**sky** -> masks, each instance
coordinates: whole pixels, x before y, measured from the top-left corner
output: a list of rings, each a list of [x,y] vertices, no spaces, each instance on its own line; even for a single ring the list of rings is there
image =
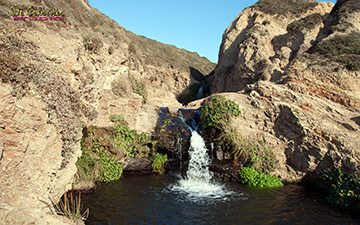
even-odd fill
[[[219,50],[222,39],[222,35],[225,30],[243,9],[254,4],[258,0],[228,0],[224,1],[216,0],[128,0],[89,0],[90,5],[99,10],[114,20],[121,26],[135,34],[144,36],[166,44],[172,44],[179,48],[183,48],[192,52],[197,52],[200,56],[205,57],[212,62],[217,63]],[[337,0],[327,0],[335,3]]]

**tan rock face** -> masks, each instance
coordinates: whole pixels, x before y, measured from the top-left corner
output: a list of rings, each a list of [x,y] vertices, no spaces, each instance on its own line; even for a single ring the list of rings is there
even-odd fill
[[[0,144],[1,148],[0,155],[0,195],[1,199],[0,212],[0,220],[9,223],[29,223],[33,222],[38,223],[48,223],[66,224],[59,220],[48,215],[50,211],[46,204],[51,204],[50,198],[57,199],[67,190],[71,188],[75,166],[76,158],[82,153],[79,149],[75,151],[73,158],[66,168],[59,170],[63,161],[62,152],[62,144],[61,136],[58,129],[55,125],[46,123],[48,118],[47,113],[44,109],[45,105],[42,101],[40,96],[36,95],[25,97],[19,100],[11,95],[12,90],[11,86],[2,84],[0,87],[0,127]],[[40,214],[44,218],[38,218]]]
[[[219,61],[215,71],[212,87],[212,93],[227,91],[236,91],[244,89],[246,84],[253,83],[260,80],[277,80],[282,73],[284,73],[295,56],[302,53],[310,48],[312,43],[316,40],[319,30],[324,26],[320,18],[315,22],[314,27],[297,31],[296,33],[288,32],[287,28],[289,24],[294,23],[313,14],[317,13],[323,15],[330,12],[333,6],[331,3],[319,3],[317,6],[298,16],[292,16],[270,15],[263,12],[259,11],[252,7],[246,8],[233,22],[225,31],[223,35],[223,40],[220,48]]]
[[[316,44],[333,38],[337,35],[346,35],[359,29],[358,23],[352,16],[346,17],[344,13],[352,9],[352,15],[356,15],[359,11],[358,7],[348,7],[349,5],[358,6],[356,1],[347,0],[341,1],[333,8],[333,3],[318,3],[316,7],[309,8],[302,13],[292,14],[274,14],[261,11],[258,6],[245,9],[225,31],[221,45],[219,63],[216,68],[212,80],[212,92],[239,92],[225,95],[241,105],[244,117],[234,120],[232,126],[236,127],[245,136],[253,140],[263,140],[277,155],[280,166],[275,174],[285,179],[297,179],[312,175],[317,176],[335,167],[341,167],[348,173],[359,173],[360,165],[360,129],[359,125],[360,101],[359,95],[360,85],[359,71],[352,71],[346,65],[316,54]],[[342,28],[342,32],[334,31]]]

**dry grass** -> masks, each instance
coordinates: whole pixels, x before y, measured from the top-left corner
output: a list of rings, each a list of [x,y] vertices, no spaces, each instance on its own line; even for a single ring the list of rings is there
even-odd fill
[[[345,65],[349,70],[353,70],[360,71],[360,32],[353,32],[346,35],[336,35],[330,39],[326,39],[320,42],[315,48],[315,53],[323,56],[332,61],[336,61],[341,63]]]
[[[302,14],[307,11],[317,6],[318,2],[311,0],[260,0],[255,4],[251,7],[257,8],[256,9],[271,15],[279,14],[280,15],[285,15],[289,14],[298,15]]]
[[[222,131],[220,136],[217,140],[221,143],[223,149],[229,151],[233,157],[236,164],[240,164],[244,166],[252,166],[258,171],[268,174],[273,171],[277,167],[277,163],[274,155],[261,141],[257,141],[259,142],[248,140],[241,135],[238,131],[230,126],[223,126]]]
[[[287,26],[287,32],[289,33],[293,33],[304,30],[309,30],[313,29],[318,25],[322,23],[325,18],[324,16],[323,16],[319,13],[315,13],[299,20],[295,21],[291,23]]]
[[[89,213],[89,209],[86,209],[83,213],[82,210],[81,197],[81,193],[75,193],[72,191],[69,192],[64,194],[61,198],[59,202],[57,203],[50,199],[54,208],[57,215],[60,215],[65,216],[73,220],[78,224],[82,224],[82,221],[85,221],[88,217]]]

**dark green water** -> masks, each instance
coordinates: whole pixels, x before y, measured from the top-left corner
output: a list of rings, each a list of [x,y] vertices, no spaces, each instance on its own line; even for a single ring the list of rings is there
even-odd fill
[[[194,197],[180,191],[174,191],[172,187],[177,185],[179,177],[172,175],[144,175],[140,176],[130,176],[116,182],[100,185],[93,194],[82,195],[83,206],[90,209],[90,215],[85,224],[360,224],[359,221],[346,214],[342,213],[331,208],[315,193],[299,185],[289,185],[276,189],[262,189],[250,188],[236,183],[224,184],[227,193],[221,196]]]

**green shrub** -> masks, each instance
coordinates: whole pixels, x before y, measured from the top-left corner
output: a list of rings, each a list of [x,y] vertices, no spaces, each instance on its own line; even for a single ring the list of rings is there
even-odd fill
[[[340,32],[345,32],[345,28],[340,26],[341,25],[335,25],[330,27],[330,31],[331,33]]]
[[[329,203],[340,208],[352,211],[360,211],[360,181],[357,175],[352,176],[344,174],[341,169],[338,168],[333,170],[330,174],[322,176],[317,186],[324,190],[328,192],[327,200]]]
[[[104,182],[120,179],[123,169],[121,164],[115,160],[115,156],[119,159],[127,157],[138,156],[146,160],[151,151],[148,146],[149,143],[154,147],[156,143],[155,141],[150,141],[145,133],[139,134],[134,130],[131,130],[128,125],[123,116],[114,114],[109,117],[110,120],[117,123],[112,127],[116,128],[112,132],[105,129],[98,131],[96,130],[100,128],[93,127],[88,130],[84,137],[86,141],[83,141],[81,146],[82,150],[82,155],[78,160],[76,164],[78,169],[77,178],[78,181],[85,180],[90,180]],[[111,150],[109,146],[116,146],[117,148]],[[95,137],[96,135],[104,135],[107,137]]]
[[[114,125],[115,130],[113,131],[113,135],[110,140],[113,140],[115,145],[124,151],[128,156],[132,157],[136,155],[142,156],[144,152],[143,150],[143,146],[146,146],[149,141],[146,134],[144,133],[140,134],[140,135],[134,130],[130,129],[128,125],[121,124],[118,124]],[[147,153],[149,153],[146,149]]]
[[[258,172],[252,167],[243,167],[239,172],[239,176],[241,184],[246,184],[253,187],[264,187],[269,188],[282,187],[283,185],[280,179],[280,178],[274,176],[263,174],[265,173]]]
[[[107,182],[120,179],[122,172],[122,165],[118,162],[113,159],[109,159],[106,155],[104,148],[98,143],[94,142],[91,146],[91,150],[85,149],[87,148],[82,148],[82,155],[78,160],[76,164],[78,171],[77,175],[79,180]]]
[[[123,168],[121,164],[122,163],[117,162],[113,159],[109,159],[103,151],[103,153],[101,157],[101,168],[100,168],[98,180],[101,182],[109,182],[111,181],[120,179],[122,174]]]
[[[78,171],[77,173],[79,177],[80,175],[81,180],[96,180],[95,177],[95,167],[97,163],[99,160],[95,158],[90,157],[90,154],[84,149],[82,149],[82,154],[80,158],[78,160],[76,164]]]
[[[167,155],[165,155],[167,154],[163,155],[159,153],[156,153],[155,158],[152,165],[153,169],[153,173],[154,172],[161,174],[164,174],[165,171],[164,164],[167,160]]]
[[[224,124],[228,124],[231,115],[236,117],[240,115],[242,113],[239,109],[239,105],[234,102],[230,100],[228,100],[224,97],[219,95],[214,95],[216,96],[211,97],[210,102],[200,107],[201,117],[202,124],[203,128],[213,127],[217,128],[221,128]]]

